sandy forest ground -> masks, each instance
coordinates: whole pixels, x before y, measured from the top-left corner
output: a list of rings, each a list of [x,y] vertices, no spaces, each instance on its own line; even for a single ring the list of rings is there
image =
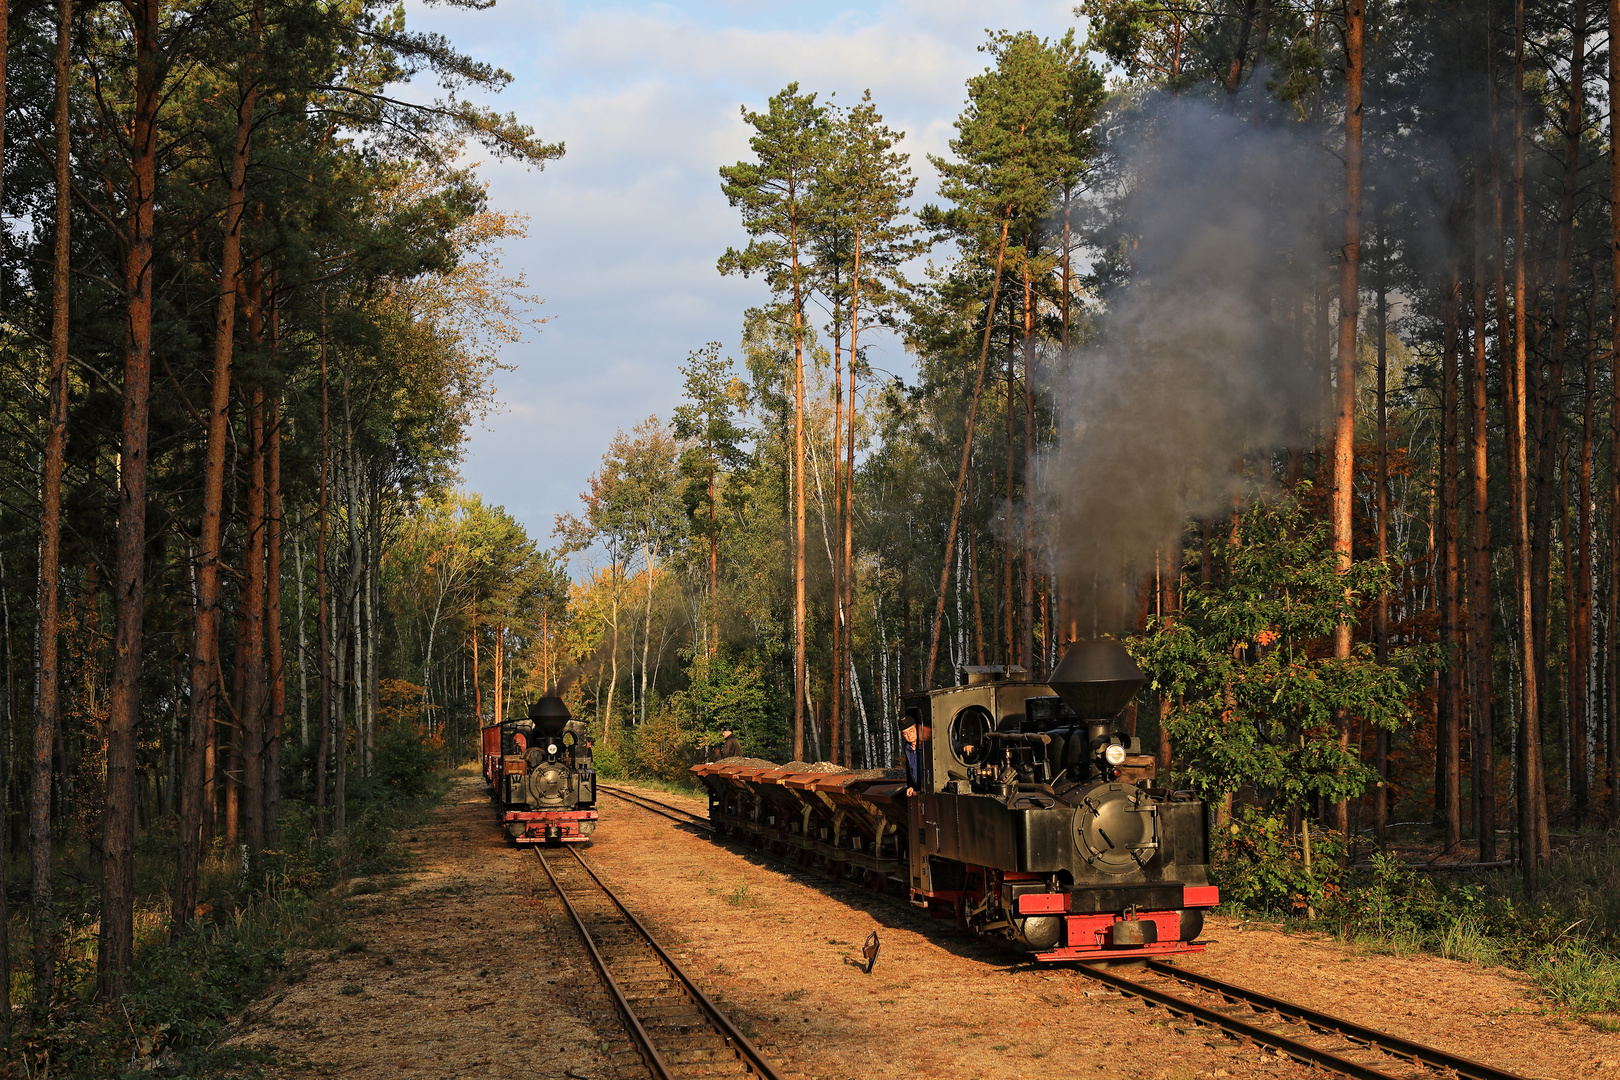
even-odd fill
[[[1037,968],[854,889],[768,865],[604,793],[597,839],[582,854],[787,1076],[813,1078],[1064,1076],[1156,1080],[1307,1076],[1308,1069],[1109,991],[1064,967]],[[232,1040],[277,1051],[271,1077],[469,1077],[593,1080],[644,1075],[572,927],[531,854],[503,843],[479,778],[462,775],[430,823],[406,835],[415,869],[396,878],[349,883],[347,945],[292,956],[288,976],[240,1019]],[[1432,957],[1384,955],[1334,941],[1212,918],[1203,935],[1216,943],[1183,965],[1532,1077],[1620,1076],[1620,1037],[1545,1008],[1532,987],[1511,973]],[[871,976],[853,966],[863,940],[876,928],[883,946]],[[706,813],[704,800],[659,794],[659,798]]]

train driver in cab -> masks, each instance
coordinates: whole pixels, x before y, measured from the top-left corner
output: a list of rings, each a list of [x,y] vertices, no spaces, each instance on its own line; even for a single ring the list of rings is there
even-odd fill
[[[921,757],[921,747],[925,737],[920,710],[914,708],[906,710],[906,724],[901,733],[904,745],[903,749],[907,788],[906,795],[911,797],[922,784],[920,769]]]

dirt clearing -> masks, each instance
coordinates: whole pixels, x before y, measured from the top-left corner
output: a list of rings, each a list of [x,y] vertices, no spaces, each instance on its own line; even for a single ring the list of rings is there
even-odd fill
[[[1010,1080],[1040,1075],[1167,1080],[1231,1077],[1305,1077],[1311,1070],[1105,989],[1068,968],[1037,968],[853,888],[768,864],[604,793],[596,839],[582,854],[739,1025],[791,1077],[860,1078],[959,1075]],[[235,1041],[278,1048],[283,1060],[271,1076],[454,1077],[597,1080],[642,1074],[622,1028],[532,854],[504,844],[479,779],[462,777],[433,822],[407,835],[418,869],[396,880],[351,883],[351,942],[332,951],[294,955],[292,975],[242,1018]],[[1432,957],[1375,955],[1322,938],[1283,934],[1215,917],[1205,933],[1217,943],[1187,966],[1533,1077],[1620,1076],[1620,1037],[1544,1011],[1532,987],[1509,974]],[[871,976],[855,967],[862,942],[876,929],[883,945]],[[703,799],[650,793],[703,814]]]

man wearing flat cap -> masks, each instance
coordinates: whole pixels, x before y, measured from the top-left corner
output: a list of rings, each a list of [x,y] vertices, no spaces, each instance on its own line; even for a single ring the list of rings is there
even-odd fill
[[[721,731],[723,741],[717,755],[721,759],[742,756],[743,752],[739,740],[734,736],[732,728],[728,725],[723,725]]]

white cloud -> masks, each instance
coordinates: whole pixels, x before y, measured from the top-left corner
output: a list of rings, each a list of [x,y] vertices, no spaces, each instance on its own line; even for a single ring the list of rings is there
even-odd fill
[[[934,176],[923,155],[945,153],[969,76],[984,68],[984,27],[1031,30],[1054,38],[1074,26],[1073,0],[1034,0],[988,6],[959,0],[906,0],[862,5],[721,0],[686,5],[505,0],[490,12],[410,6],[411,26],[445,33],[460,50],[508,69],[515,81],[490,104],[515,112],[545,139],[567,141],[568,155],[538,172],[496,163],[485,168],[494,205],[531,215],[530,237],[506,244],[506,266],[524,271],[552,321],[501,357],[515,368],[497,377],[504,408],[471,434],[463,474],[468,487],[507,507],[541,543],[549,543],[554,514],[577,510],[577,497],[613,435],[654,412],[667,417],[681,393],[677,364],[707,341],[719,340],[735,353],[743,309],[768,299],[760,281],[720,278],[714,262],[723,251],[748,239],[719,189],[717,169],[747,155],[748,130],[738,106],[757,108],[789,82],[848,103],[868,88],[891,126],[905,131],[922,198],[931,196]],[[890,343],[879,363],[897,370],[907,365],[897,345]]]

